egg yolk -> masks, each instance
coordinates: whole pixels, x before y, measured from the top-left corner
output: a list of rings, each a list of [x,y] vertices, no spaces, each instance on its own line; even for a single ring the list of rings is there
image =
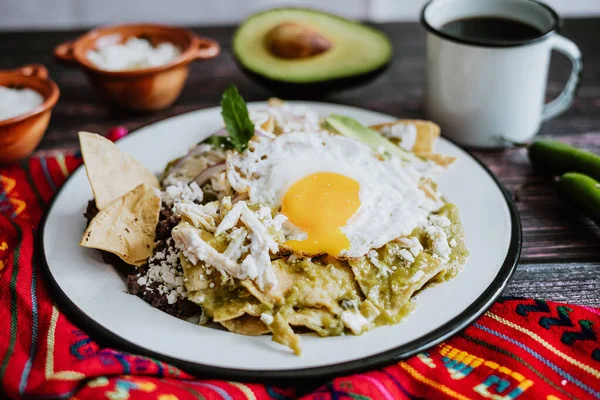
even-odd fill
[[[360,205],[359,194],[360,184],[353,179],[337,173],[323,172],[310,175],[297,181],[288,189],[283,198],[282,205],[282,213],[288,217],[289,221],[307,233],[307,239],[286,241],[286,245],[296,252],[307,255],[327,254],[337,256],[341,251],[350,248],[350,241],[340,228],[346,225],[347,221],[358,209]]]

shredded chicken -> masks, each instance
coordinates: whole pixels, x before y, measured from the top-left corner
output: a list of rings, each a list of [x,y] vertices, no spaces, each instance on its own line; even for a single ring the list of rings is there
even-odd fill
[[[249,209],[245,201],[239,201],[230,210],[216,228],[214,218],[200,206],[193,204],[182,204],[177,207],[178,211],[184,215],[196,226],[204,228],[209,232],[213,232],[216,236],[231,231],[228,237],[230,241],[228,246],[224,253],[220,253],[201,239],[197,231],[192,228],[176,228],[172,233],[177,245],[192,262],[196,263],[200,260],[226,274],[239,279],[244,279],[248,278],[254,280],[260,289],[271,288],[277,286],[277,280],[271,265],[270,252],[276,253],[279,247],[260,218],[268,222],[270,226],[281,227],[282,217],[276,220],[271,217],[270,209],[260,210],[256,213]],[[249,250],[240,265],[238,262],[242,255]],[[240,221],[244,224],[247,228],[236,228]],[[226,260],[224,265],[220,265],[218,260]],[[251,240],[249,246],[244,244],[247,239]]]
[[[233,230],[231,234],[227,237],[231,240],[227,248],[223,254],[232,260],[237,262],[240,258],[242,254],[246,249],[244,243],[248,235],[247,229],[243,228],[239,228]]]
[[[201,205],[193,203],[177,203],[174,207],[174,212],[188,219],[194,226],[200,226],[210,232],[215,232],[216,226],[215,218],[217,217],[216,211],[214,208],[207,205]]]
[[[176,245],[192,263],[196,264],[201,260],[210,266],[215,268],[221,272],[240,279],[245,279],[246,275],[239,264],[226,256],[220,253],[201,238],[196,229],[191,226],[179,226],[172,230],[172,236],[175,241]]]

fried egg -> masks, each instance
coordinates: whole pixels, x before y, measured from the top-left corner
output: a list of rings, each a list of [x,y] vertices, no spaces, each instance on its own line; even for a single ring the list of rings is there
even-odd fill
[[[260,138],[251,142],[249,148],[242,153],[232,152],[227,156],[227,176],[233,189],[240,193],[247,193],[250,203],[257,203],[276,208],[289,219],[285,224],[292,234],[284,245],[295,253],[305,256],[327,254],[340,258],[352,258],[364,256],[371,249],[380,247],[396,238],[410,234],[416,227],[425,225],[432,206],[431,202],[419,188],[420,173],[412,167],[395,158],[384,160],[367,145],[356,140],[323,132],[293,132],[278,136],[274,139]]]

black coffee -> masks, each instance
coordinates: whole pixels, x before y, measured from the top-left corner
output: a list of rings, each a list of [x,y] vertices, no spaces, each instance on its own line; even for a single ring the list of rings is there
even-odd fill
[[[452,21],[445,24],[441,27],[440,31],[448,35],[458,39],[490,44],[515,43],[527,41],[541,36],[543,32],[537,28],[526,23],[510,19],[499,17],[472,17]]]

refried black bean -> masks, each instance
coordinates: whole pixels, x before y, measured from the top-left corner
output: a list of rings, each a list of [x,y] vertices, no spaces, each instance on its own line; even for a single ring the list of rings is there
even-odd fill
[[[147,286],[142,286],[137,282],[139,273],[144,274],[148,268],[147,264],[137,268],[126,263],[117,256],[111,253],[105,251],[99,250],[105,263],[113,265],[119,271],[126,276],[126,282],[129,293],[139,297],[152,306],[179,318],[184,319],[201,314],[201,307],[186,299],[179,299],[173,304],[168,304],[167,293],[161,294],[158,289],[159,285],[155,282]],[[180,218],[172,213],[172,208],[163,206],[159,215],[159,222],[157,223],[155,236],[156,244],[154,252],[165,250],[167,246],[166,242],[171,236],[172,229],[180,222]],[[98,212],[96,205],[94,200],[89,200],[84,216],[88,225]]]

